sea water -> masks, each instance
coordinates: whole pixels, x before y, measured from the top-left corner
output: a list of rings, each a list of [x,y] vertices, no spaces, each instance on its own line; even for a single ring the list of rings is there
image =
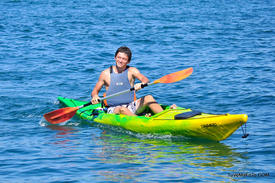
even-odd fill
[[[274,123],[275,95],[275,62],[274,1],[239,0],[235,1],[193,0],[174,1],[108,0],[104,1],[80,0],[1,0],[0,5],[0,108],[0,182],[50,182],[54,183],[63,182],[270,182],[274,181],[275,127]],[[148,87],[138,92],[138,97],[149,94],[154,96],[159,103],[172,104],[209,113],[243,113],[248,114],[247,131],[250,135],[245,139],[241,138],[243,133],[239,128],[229,139],[219,142],[210,142],[181,137],[136,134],[95,124],[91,124],[74,117],[67,125],[59,126],[45,125],[43,114],[61,107],[56,100],[60,96],[89,101],[91,92],[102,70],[114,64],[114,53],[119,46],[129,46],[134,54],[130,65],[136,67],[152,81],[170,73],[190,67],[194,69],[193,74],[184,80],[171,84],[160,84]]]

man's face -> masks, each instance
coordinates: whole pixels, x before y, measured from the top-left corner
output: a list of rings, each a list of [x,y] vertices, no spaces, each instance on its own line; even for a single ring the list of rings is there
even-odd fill
[[[120,52],[119,52],[115,58],[117,67],[121,67],[119,68],[123,67],[126,67],[128,63],[128,58],[127,54]]]

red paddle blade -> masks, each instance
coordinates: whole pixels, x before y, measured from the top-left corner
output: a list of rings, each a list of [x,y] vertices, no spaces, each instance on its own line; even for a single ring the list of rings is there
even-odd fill
[[[193,69],[191,66],[190,68],[183,70],[173,73],[167,75],[153,82],[156,83],[171,83],[179,81],[184,79],[190,75],[192,74],[193,70]]]
[[[44,118],[49,122],[52,124],[56,124],[64,122],[70,119],[74,116],[76,112],[79,108],[77,107],[69,107],[65,108],[62,108],[48,113],[44,114]]]

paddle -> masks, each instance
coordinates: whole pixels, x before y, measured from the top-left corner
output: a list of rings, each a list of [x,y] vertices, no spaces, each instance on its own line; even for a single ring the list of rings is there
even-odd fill
[[[44,118],[49,122],[52,124],[58,124],[66,121],[72,118],[75,114],[77,110],[87,106],[92,105],[92,103],[90,102],[81,106],[75,107],[69,107],[63,108],[44,114]],[[173,73],[166,75],[150,83],[143,84],[142,83],[141,88],[159,83],[173,83],[184,79],[193,73],[193,69],[191,66],[190,68]],[[101,101],[117,96],[118,96],[132,91],[136,89],[134,87],[130,88],[130,89],[116,93],[100,99],[100,101]]]

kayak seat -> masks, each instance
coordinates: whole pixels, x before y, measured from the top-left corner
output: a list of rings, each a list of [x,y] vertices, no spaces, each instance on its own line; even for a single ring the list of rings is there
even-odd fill
[[[201,112],[199,111],[189,111],[191,112],[186,112],[179,114],[175,115],[174,118],[175,120],[186,119],[193,117],[197,115],[201,115]]]

